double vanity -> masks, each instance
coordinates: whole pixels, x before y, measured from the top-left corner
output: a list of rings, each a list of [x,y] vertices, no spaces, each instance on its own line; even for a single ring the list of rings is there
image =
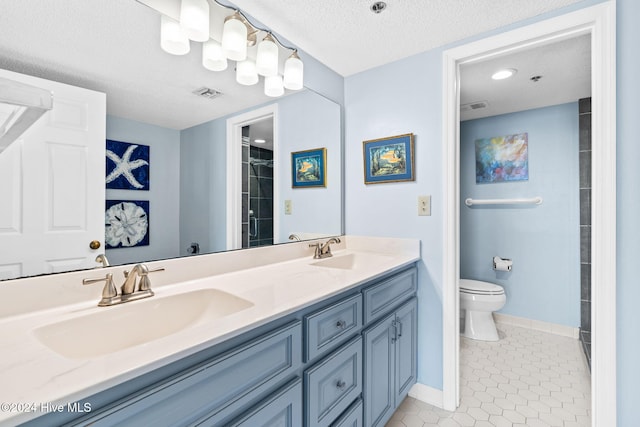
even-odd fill
[[[330,246],[334,255],[316,259],[308,242],[147,263],[138,269],[148,271],[164,268],[145,277],[154,295],[143,299],[98,308],[105,282],[82,286],[83,279],[96,280],[111,274],[117,287],[124,279],[123,272],[133,266],[112,267],[14,281],[0,285],[0,297],[7,306],[0,309],[0,338],[3,356],[0,361],[0,401],[4,405],[0,415],[0,425],[166,425],[383,426],[416,381],[417,333],[417,271],[415,264],[421,254],[418,240],[345,236]]]

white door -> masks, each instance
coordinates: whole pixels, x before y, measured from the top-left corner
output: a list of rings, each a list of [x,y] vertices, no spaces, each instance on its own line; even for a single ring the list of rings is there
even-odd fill
[[[15,142],[0,154],[0,280],[5,279],[94,267],[96,255],[104,251],[105,153],[106,98],[104,94],[16,73],[0,70],[0,76],[53,91],[53,109],[44,115]],[[100,241],[100,249],[90,249],[90,241]]]

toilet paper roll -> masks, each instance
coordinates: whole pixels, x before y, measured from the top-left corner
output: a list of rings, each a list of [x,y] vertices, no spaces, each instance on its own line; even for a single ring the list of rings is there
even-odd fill
[[[510,259],[504,259],[500,257],[497,256],[493,258],[493,269],[497,271],[511,271],[512,269],[512,260]]]

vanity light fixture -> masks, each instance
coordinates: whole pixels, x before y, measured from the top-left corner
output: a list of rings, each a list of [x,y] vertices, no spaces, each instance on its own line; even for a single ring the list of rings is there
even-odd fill
[[[209,31],[209,4],[207,0],[182,0],[180,10],[180,25],[191,40],[202,42],[208,40],[210,36]]]
[[[272,98],[285,94],[285,88],[289,90],[301,90],[304,86],[304,66],[295,48],[285,45],[270,30],[253,24],[240,10],[222,3],[218,0],[173,0],[180,3],[180,23],[168,16],[161,15],[161,48],[170,54],[183,55],[190,51],[190,40],[202,42],[202,63],[205,68],[214,71],[222,71],[228,69],[228,60],[236,61],[236,81],[243,85],[252,85],[259,82],[260,76],[264,76],[264,93]],[[231,10],[224,20],[221,30],[211,28],[210,16],[221,16],[217,13],[211,13],[210,6]],[[280,48],[291,52],[281,68],[280,59]],[[257,47],[249,51],[256,43]]]
[[[228,16],[225,20],[223,28],[222,41],[222,47],[229,59],[236,61],[245,61],[247,54],[247,41],[248,31],[247,27],[243,21],[241,16],[237,10],[233,15]]]
[[[175,55],[182,55],[187,54],[190,50],[190,43],[187,35],[178,22],[164,15],[161,18],[161,48],[168,53]]]
[[[265,95],[272,97],[278,97],[284,95],[284,89],[283,80],[282,76],[278,75],[271,76],[265,77]]]
[[[304,68],[303,63],[299,57],[296,49],[285,62],[283,81],[284,87],[290,90],[298,90],[302,89],[303,85],[303,72]]]
[[[203,43],[203,49],[202,56],[203,66],[208,69],[212,71],[222,71],[226,69],[228,65],[227,57],[220,43],[211,39]]]
[[[256,66],[258,74],[266,77],[275,76],[278,74],[278,48],[270,32],[258,45],[256,61]]]
[[[238,62],[236,66],[236,81],[240,84],[248,86],[258,83],[259,79],[258,74],[256,70],[256,64],[251,60],[243,60],[245,61]]]
[[[507,69],[502,69],[494,73],[491,77],[494,80],[501,80],[506,79],[511,77],[517,73],[516,69],[509,68]]]

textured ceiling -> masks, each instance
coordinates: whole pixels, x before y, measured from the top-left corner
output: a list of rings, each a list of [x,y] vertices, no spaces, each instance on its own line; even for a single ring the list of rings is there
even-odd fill
[[[0,67],[107,93],[107,110],[109,114],[170,128],[182,129],[271,100],[263,94],[261,85],[246,87],[235,83],[233,65],[225,72],[211,72],[202,68],[200,43],[193,43],[190,54],[178,57],[164,53],[159,46],[159,17],[156,12],[134,0],[0,0]],[[371,1],[234,0],[239,7],[333,70],[346,76],[570,4],[579,0],[387,0],[388,8],[377,16],[369,10]],[[190,92],[203,86],[221,90],[225,95],[214,100],[198,98]],[[144,0],[152,3],[178,0]]]
[[[465,38],[580,1],[576,0],[385,0],[388,6],[380,15],[369,11],[373,0],[325,0],[321,1],[281,0],[260,1],[256,0],[234,0],[235,4],[277,31],[300,48],[343,76],[347,76]]]
[[[466,120],[566,103],[591,96],[591,59],[590,34],[569,39],[533,48],[520,50],[511,54],[492,58],[484,61],[462,65],[460,75],[460,106],[485,101],[489,104],[486,108],[462,111],[461,119]],[[517,73],[509,79],[495,81],[491,79],[491,75],[498,70],[506,68],[516,69]],[[530,79],[535,76],[539,76],[538,82]]]

